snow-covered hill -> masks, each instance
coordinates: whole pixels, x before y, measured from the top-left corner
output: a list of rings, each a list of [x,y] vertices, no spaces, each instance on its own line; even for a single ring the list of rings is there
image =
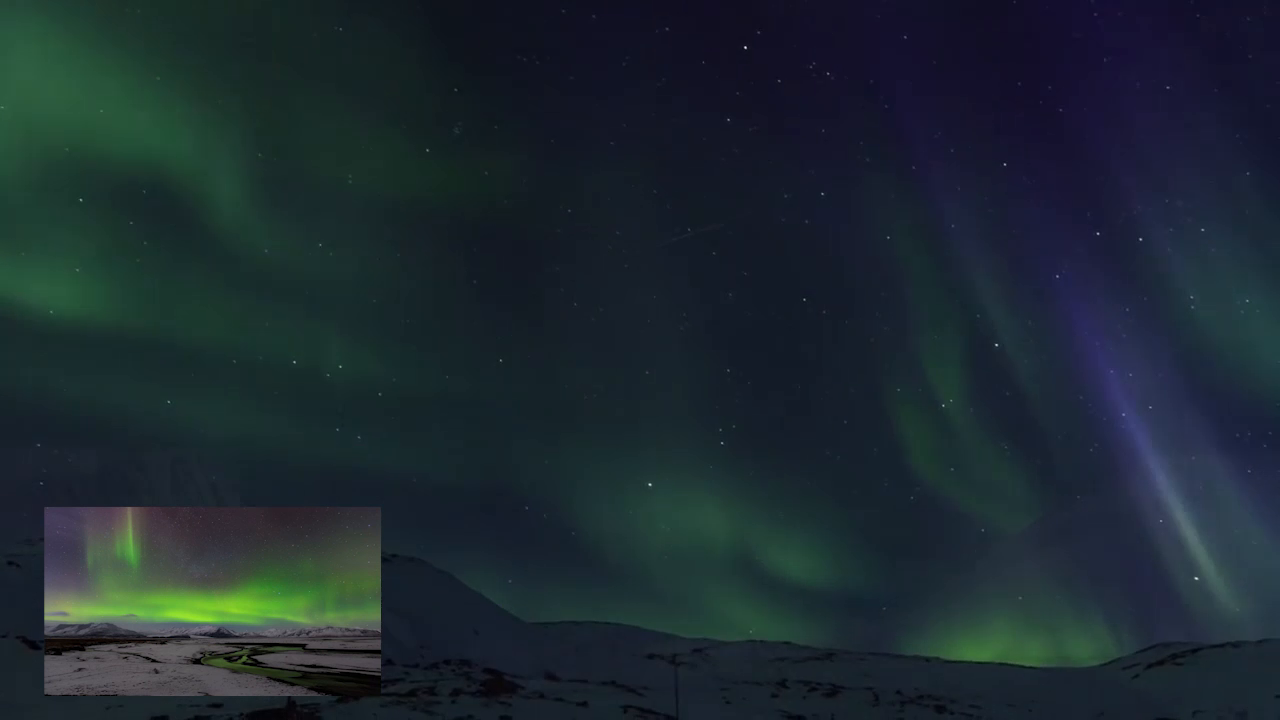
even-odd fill
[[[144,637],[143,633],[123,628],[111,623],[85,623],[67,624],[63,623],[46,628],[45,635],[51,637],[78,637],[95,638],[118,637]]]
[[[702,720],[744,720],[750,718],[1045,718],[1192,718],[1280,717],[1280,691],[1266,669],[1280,666],[1280,641],[1201,645],[1161,645],[1093,668],[1037,668],[814,648],[779,642],[726,642],[684,638],[627,626],[602,623],[523,623],[446,573],[416,558],[383,554],[384,626],[390,628],[384,645],[383,704],[405,712],[397,717],[453,716],[575,719],[687,717]],[[322,717],[357,717],[334,710]]]
[[[390,554],[383,556],[384,640],[383,696],[342,702],[326,698],[298,698],[295,716],[333,720],[473,717],[477,720],[589,720],[623,718],[656,720],[676,716],[699,720],[905,718],[961,717],[968,720],[1116,718],[1186,720],[1280,717],[1280,686],[1276,685],[1274,668],[1280,667],[1280,641],[1158,645],[1093,668],[1034,668],[814,648],[777,642],[723,642],[678,637],[632,627],[602,623],[527,623],[496,606],[453,576],[421,560]],[[259,709],[281,707],[282,701],[267,698],[64,698],[55,706],[41,701],[38,644],[21,637],[4,648],[27,658],[7,680],[0,702],[0,716],[114,718],[123,702],[132,715],[229,720]],[[9,568],[16,593],[32,595],[24,583],[39,583],[39,573],[26,573],[32,555],[29,543],[15,547],[11,555],[22,569]]]
[[[536,672],[544,666],[531,652],[536,629],[468,587],[452,575],[420,559],[385,552],[382,557],[384,656],[403,666],[422,666],[443,659],[466,658],[482,664],[508,669],[514,672]],[[449,620],[441,622],[424,622],[424,611]]]

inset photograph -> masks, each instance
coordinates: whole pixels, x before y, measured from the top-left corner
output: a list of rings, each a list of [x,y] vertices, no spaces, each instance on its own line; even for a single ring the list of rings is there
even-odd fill
[[[49,507],[45,509],[44,622],[44,690],[46,695],[186,696],[324,695],[354,697],[378,695],[381,681],[381,517],[380,508],[324,507]]]

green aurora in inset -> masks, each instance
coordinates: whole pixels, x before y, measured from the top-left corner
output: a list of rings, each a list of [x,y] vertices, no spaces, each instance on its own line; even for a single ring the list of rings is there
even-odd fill
[[[96,588],[95,597],[82,599],[74,596],[51,595],[46,598],[48,607],[67,613],[60,622],[102,622],[128,618],[130,622],[186,622],[257,625],[286,624],[352,626],[363,626],[379,616],[381,605],[380,597],[369,597],[379,592],[380,584],[378,578],[363,578],[342,583],[321,580],[303,581],[273,581],[265,577],[261,579],[252,579],[230,589],[212,592],[181,589],[140,587],[134,583],[105,578]]]
[[[86,568],[109,567],[112,561],[118,561],[136,574],[141,560],[140,543],[135,535],[134,508],[125,508],[125,515],[123,526],[118,529],[113,539],[109,540],[92,537],[85,542]]]
[[[50,510],[48,534],[52,538],[47,562],[46,617],[69,623],[107,622],[126,623],[198,623],[259,626],[295,625],[378,626],[381,612],[380,547],[368,540],[377,529],[369,522],[354,534],[335,521],[333,535],[309,538],[314,553],[298,552],[298,545],[277,527],[262,528],[263,535],[280,539],[276,542],[254,540],[252,548],[225,537],[223,533],[253,533],[256,519],[238,520],[234,516],[255,513],[255,509],[226,508],[188,511],[216,518],[217,526],[184,527],[171,518],[180,508],[56,508]],[[64,566],[65,549],[82,538],[68,537],[67,515],[85,518],[83,569]],[[184,546],[194,542],[231,545],[214,551],[201,563],[198,577],[191,574],[193,556],[204,556],[206,548]],[[323,518],[326,509],[314,509],[309,514]],[[320,533],[324,524],[316,524],[310,532]],[[157,527],[148,529],[147,519]]]

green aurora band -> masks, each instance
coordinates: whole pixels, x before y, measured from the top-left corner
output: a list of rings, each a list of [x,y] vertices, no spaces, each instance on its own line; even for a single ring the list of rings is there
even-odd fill
[[[531,164],[546,137],[497,134],[464,148],[421,141],[471,111],[505,126],[521,123],[498,99],[510,85],[467,78],[446,58],[372,20],[339,36],[295,31],[293,19],[328,13],[327,4],[288,2],[173,3],[139,0],[130,6],[64,1],[9,3],[0,16],[0,312],[19,329],[7,347],[6,386],[16,399],[123,427],[367,470],[431,475],[437,485],[471,483],[481,474],[456,471],[494,448],[495,422],[462,440],[447,432],[499,407],[527,417],[546,399],[517,386],[513,361],[489,373],[497,356],[542,357],[527,336],[491,341],[510,327],[477,309],[492,300],[466,282],[466,257],[451,243],[414,242],[432,257],[407,281],[384,218],[416,213],[440,218],[441,235],[485,216],[532,185],[557,183]],[[904,541],[871,501],[804,493],[807,468],[756,469],[707,452],[720,438],[699,424],[715,401],[700,387],[711,372],[680,348],[689,336],[652,329],[633,377],[661,376],[679,407],[652,421],[639,408],[615,427],[635,445],[616,448],[583,430],[579,437],[548,419],[549,437],[509,439],[531,466],[553,458],[555,474],[536,491],[617,582],[607,591],[585,573],[547,569],[530,590],[507,583],[522,570],[455,548],[457,574],[505,607],[533,620],[601,618],[700,636],[792,640],[820,645],[835,636],[831,613],[804,613],[828,593],[867,602],[890,585],[880,548]],[[1087,477],[1098,470],[1079,461],[1077,398],[1065,390],[1070,343],[1028,317],[1051,317],[985,239],[1013,233],[985,211],[1004,188],[992,158],[1017,155],[996,136],[968,143],[991,175],[966,171],[965,188],[932,198],[914,177],[870,177],[846,198],[851,238],[892,236],[882,267],[902,290],[907,339],[859,349],[879,364],[867,402],[887,418],[889,442],[902,457],[902,481],[989,535],[1013,541],[1055,501],[1042,495],[1050,474]],[[336,577],[295,557],[266,555],[221,587],[188,588],[166,566],[144,509],[123,509],[83,547],[84,585],[50,589],[44,610],[63,622],[105,621],[356,625],[380,616],[378,569]],[[1190,256],[1152,255],[1154,295],[1170,325],[1185,333],[1177,352],[1218,373],[1222,394],[1280,400],[1280,290],[1261,269],[1276,264],[1274,189],[1254,174],[1200,204],[1221,209],[1202,223],[1216,238],[1243,235],[1236,217],[1255,217],[1261,237],[1193,246]],[[915,623],[887,643],[896,649],[961,659],[1084,665],[1132,649],[1119,621],[1049,561],[1014,591],[995,577],[990,588],[933,593]],[[1214,468],[1209,504],[1247,539],[1201,537],[1193,509],[1178,517],[1180,536],[1160,541],[1160,559],[1205,624],[1248,614],[1240,577],[1217,565],[1274,546],[1274,532],[1251,520],[1246,501],[1230,491],[1230,468]],[[668,200],[630,193],[655,157],[620,149],[572,168],[573,183],[596,186],[593,227],[664,228]],[[1174,185],[1159,198],[1203,196],[1200,164],[1172,167],[1168,150],[1134,136],[1145,157],[1113,167],[1122,208],[1152,206],[1150,189]],[[847,99],[848,166],[864,168],[869,147],[911,161],[876,103]],[[1187,447],[1218,458],[1210,438],[1180,437],[1153,427],[1143,459],[1157,480],[1171,473],[1155,458]],[[550,386],[604,372],[574,350],[554,359]],[[650,306],[700,318],[696,292],[654,283],[669,304]],[[1215,147],[1222,177],[1244,178],[1248,159]],[[1036,434],[1054,467],[1034,463],[1017,433]],[[1135,234],[1156,237],[1175,222],[1151,213]],[[1014,400],[986,396],[994,366]],[[252,53],[240,50],[249,28],[270,28]],[[1277,560],[1256,559],[1253,577],[1276,577]],[[1019,401],[1026,407],[1025,428],[999,410]],[[418,293],[410,317],[382,310],[404,304],[405,292]],[[407,421],[414,412],[436,413],[428,431]],[[449,379],[450,367],[478,368],[465,384]],[[1092,231],[1063,223],[1059,243]],[[965,246],[953,259],[935,251],[950,240]],[[262,63],[242,59],[266,53],[298,62]],[[1188,400],[1166,411],[1169,418],[1193,414]],[[345,418],[361,418],[371,429],[354,431]],[[429,340],[405,339],[412,327]]]

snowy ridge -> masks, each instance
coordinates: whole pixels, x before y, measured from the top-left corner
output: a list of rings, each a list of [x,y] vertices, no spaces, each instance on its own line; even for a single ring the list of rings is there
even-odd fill
[[[261,637],[310,638],[333,637],[381,637],[380,631],[360,628],[325,626],[323,627],[283,628],[272,628],[257,632],[250,632],[240,633],[239,637]]]
[[[49,637],[89,637],[93,638],[114,637],[144,637],[143,633],[123,628],[111,623],[77,623],[73,624],[58,624],[46,628],[45,635]]]
[[[526,623],[509,614],[449,574],[415,558],[383,554],[384,597],[402,605],[384,607],[384,623],[392,623],[384,649],[383,696],[379,716],[394,708],[404,712],[389,717],[453,717],[588,720],[611,718],[695,718],[699,720],[739,720],[747,718],[987,718],[1129,718],[1280,717],[1280,687],[1274,687],[1266,669],[1280,666],[1280,640],[1219,645],[1179,644],[1162,645],[1092,668],[1038,668],[814,648],[780,642],[729,642],[684,638],[634,627],[605,623]],[[320,717],[353,718],[359,715],[335,708]]]
[[[535,628],[473,590],[452,575],[420,559],[402,555],[382,553],[383,599],[382,627],[386,635],[383,646],[384,660],[389,657],[402,666],[421,666],[443,659],[462,658],[515,672],[537,672],[544,666],[533,649]]]
[[[181,626],[171,626],[169,627],[152,627],[146,628],[141,631],[148,636],[153,637],[188,637],[193,628]]]
[[[342,702],[332,698],[60,698],[58,703],[41,702],[38,670],[28,688],[20,683],[0,697],[0,716],[31,718],[106,718],[119,716],[122,702],[134,716],[168,715],[175,720],[198,717],[227,720],[288,703],[297,704],[290,717],[332,720],[472,717],[476,720],[602,720],[612,718],[659,720],[676,716],[676,682],[679,686],[679,717],[691,720],[925,718],[1077,720],[1090,717],[1181,720],[1208,718],[1280,718],[1280,691],[1273,668],[1280,667],[1280,640],[1214,644],[1172,643],[1155,646],[1092,668],[1033,668],[814,648],[779,642],[723,642],[684,638],[627,626],[604,623],[528,623],[506,612],[449,574],[419,559],[383,554],[385,641],[382,696]],[[15,652],[32,652],[13,642]]]
[[[205,625],[187,629],[187,634],[191,636],[202,637],[236,637],[237,633],[220,626]]]

